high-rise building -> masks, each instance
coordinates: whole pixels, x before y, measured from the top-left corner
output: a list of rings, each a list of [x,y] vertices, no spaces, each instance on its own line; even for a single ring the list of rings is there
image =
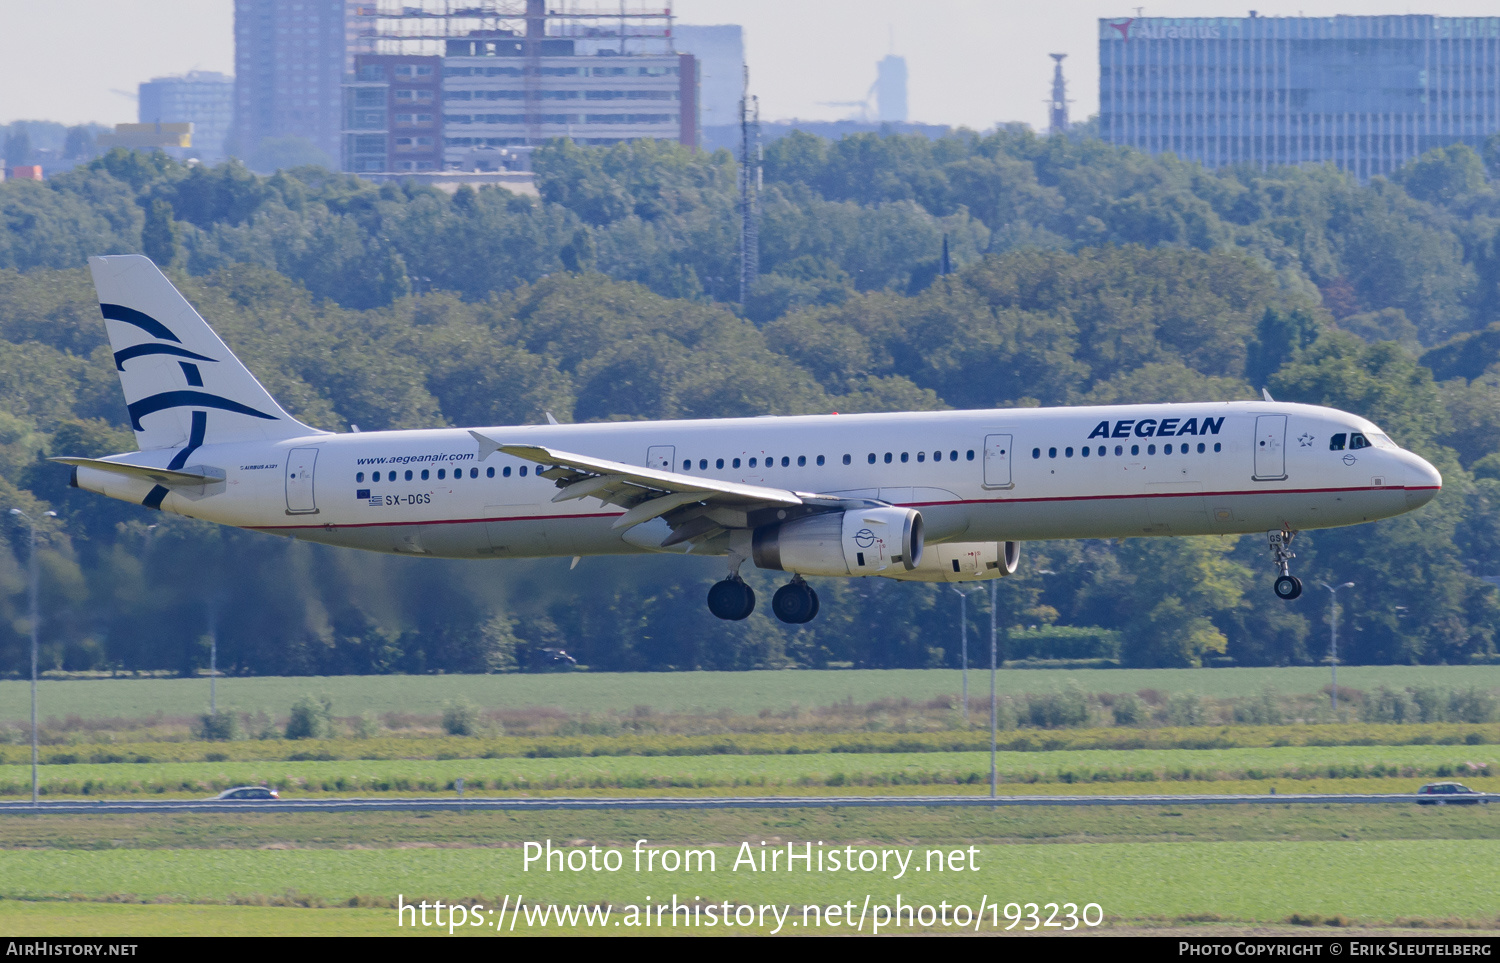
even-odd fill
[[[159,77],[139,85],[138,119],[141,124],[192,124],[192,153],[208,163],[217,162],[223,158],[225,141],[229,133],[233,117],[233,79],[221,73],[204,71],[194,71],[182,76]]]
[[[738,25],[675,25],[672,29],[673,45],[677,51],[692,54],[698,62],[700,118],[702,126],[738,124],[739,100],[743,95],[745,81],[744,72],[745,58],[743,28]]]
[[[880,122],[901,123],[908,121],[907,86],[907,67],[905,58],[891,54],[877,63],[877,78],[873,88]]]
[[[342,85],[353,64],[353,55],[362,51],[365,17],[360,0],[235,0],[235,117],[232,143],[236,153],[249,158],[266,138],[303,138],[334,161],[339,157],[342,122]]]
[[[1257,17],[1239,18],[1120,18],[1099,20],[1100,136],[1107,141],[1154,153],[1169,152],[1211,167],[1243,163],[1258,166],[1331,162],[1361,178],[1387,174],[1431,148],[1462,142],[1477,147],[1500,126],[1500,18],[1455,18],[1428,16]]]

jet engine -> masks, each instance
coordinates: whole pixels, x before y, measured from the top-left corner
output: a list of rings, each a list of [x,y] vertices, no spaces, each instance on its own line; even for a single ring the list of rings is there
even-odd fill
[[[927,546],[918,565],[913,570],[882,573],[887,577],[905,581],[944,582],[961,582],[998,579],[1015,573],[1018,566],[1020,550],[1019,542],[963,542],[943,543]]]
[[[753,534],[752,559],[756,567],[818,576],[860,576],[911,572],[917,569],[923,558],[924,530],[921,514],[915,510],[891,507],[874,507],[863,509],[807,516],[756,529]]]

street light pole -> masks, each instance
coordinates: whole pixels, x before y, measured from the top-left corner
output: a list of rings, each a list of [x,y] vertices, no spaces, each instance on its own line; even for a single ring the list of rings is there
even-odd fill
[[[39,639],[39,574],[36,549],[37,545],[36,521],[20,509],[14,507],[9,513],[25,520],[30,527],[29,550],[29,592],[31,635],[31,706],[30,710],[31,740],[32,805],[37,807],[39,798],[38,755],[38,661]],[[49,517],[57,517],[55,512],[50,511],[43,513]]]
[[[996,702],[997,634],[998,580],[991,582],[990,630],[990,726],[991,730],[990,775],[990,795],[993,800],[997,794],[997,709]]]
[[[1338,613],[1336,597],[1339,589],[1354,587],[1354,583],[1350,582],[1343,583],[1337,586],[1331,586],[1325,582],[1318,583],[1330,592],[1330,616],[1331,636],[1330,659],[1332,670],[1331,707],[1336,715],[1337,705],[1337,627]]]
[[[966,615],[967,593],[958,587],[954,587],[953,591],[960,595],[961,601],[961,659],[962,681],[962,711],[966,729],[969,723],[969,708],[967,671],[968,667],[967,650],[967,619]]]

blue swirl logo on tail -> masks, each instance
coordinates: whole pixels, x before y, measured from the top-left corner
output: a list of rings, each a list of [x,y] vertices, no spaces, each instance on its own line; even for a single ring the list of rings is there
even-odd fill
[[[218,409],[269,420],[278,420],[276,416],[265,413],[240,403],[202,391],[180,390],[159,393],[127,405],[133,429],[142,432],[141,418],[149,414],[174,407],[193,406]]]

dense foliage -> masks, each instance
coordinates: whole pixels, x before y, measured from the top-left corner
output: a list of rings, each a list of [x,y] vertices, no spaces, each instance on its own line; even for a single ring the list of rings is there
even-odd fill
[[[1252,398],[1265,386],[1279,399],[1331,405],[1366,415],[1443,470],[1445,491],[1421,512],[1380,523],[1301,536],[1297,571],[1310,583],[1348,581],[1339,655],[1351,662],[1463,662],[1494,657],[1500,562],[1500,189],[1468,148],[1432,151],[1388,179],[1360,185],[1329,167],[1209,170],[1098,143],[1003,130],[942,138],[853,136],[834,142],[794,133],[767,148],[760,284],[739,310],[734,161],[650,141],[602,150],[555,143],[535,155],[539,200],[498,190],[378,186],[312,167],[261,177],[236,164],[184,167],[158,155],[115,151],[49,181],[0,183],[0,492],[5,505],[60,514],[43,539],[44,667],[196,670],[206,665],[209,626],[218,633],[221,668],[246,673],[481,671],[525,668],[543,647],[563,647],[592,667],[622,669],[956,665],[957,603],[948,588],[870,580],[821,583],[821,618],[793,629],[760,612],[742,624],[713,620],[701,599],[719,564],[671,558],[609,561],[463,564],[365,555],[211,527],[66,489],[66,473],[39,455],[108,453],[133,447],[84,261],[91,254],[147,251],[291,412],[319,427],[363,429],[588,420]],[[1128,665],[1316,662],[1324,650],[1326,602],[1316,590],[1290,606],[1272,598],[1263,543],[1252,537],[1028,544],[1021,574],[1000,584],[1000,625],[1103,627]],[[0,558],[0,672],[24,668],[27,632],[24,528],[14,528]],[[956,272],[940,273],[945,238]],[[976,594],[975,628],[989,619]]]

